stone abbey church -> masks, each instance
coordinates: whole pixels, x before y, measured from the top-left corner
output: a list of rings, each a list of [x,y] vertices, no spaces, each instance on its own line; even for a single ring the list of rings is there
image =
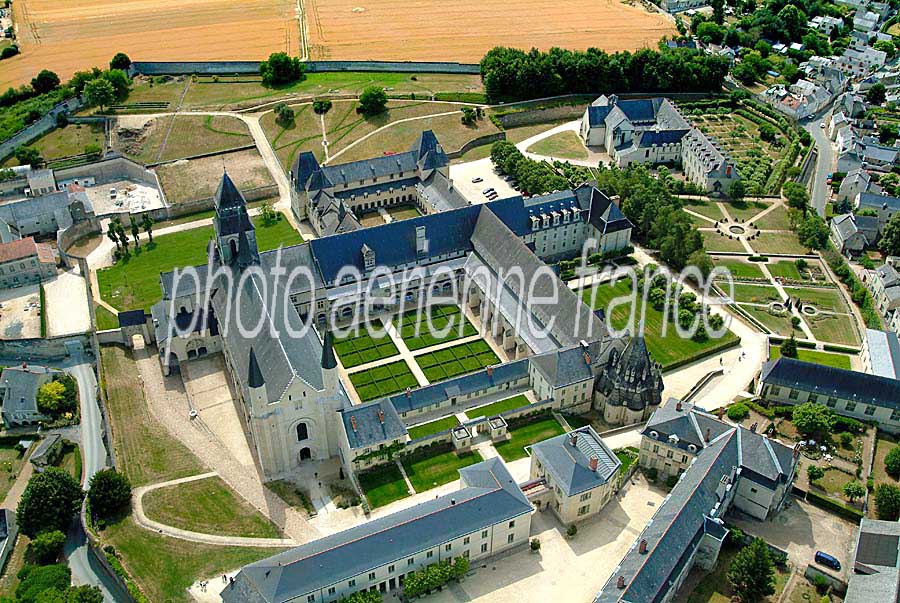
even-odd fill
[[[632,226],[613,200],[591,184],[528,199],[517,197],[457,208],[368,228],[357,228],[280,250],[282,267],[306,266],[314,278],[288,281],[272,276],[277,251],[259,252],[244,198],[226,173],[216,191],[215,240],[209,247],[210,265],[198,266],[199,280],[175,277],[173,272],[160,275],[163,300],[152,308],[153,333],[165,373],[177,370],[179,364],[207,354],[222,353],[239,397],[239,407],[264,479],[287,475],[305,461],[338,458],[349,473],[372,464],[358,461],[370,450],[409,442],[407,426],[470,406],[486,396],[530,390],[541,406],[571,413],[599,412],[609,424],[645,422],[660,404],[663,386],[660,367],[651,358],[642,338],[611,338],[602,320],[565,285],[558,286],[558,303],[551,307],[527,302],[549,293],[550,278],[539,278],[534,291],[498,282],[514,266],[523,270],[526,282],[545,266],[544,260],[576,251],[591,237],[604,252],[628,247]],[[442,277],[431,284],[432,291],[449,292],[477,271],[481,277],[470,279],[474,290],[461,301],[482,321],[482,336],[502,347],[509,361],[463,376],[363,404],[351,398],[342,381],[325,318],[354,316],[347,309],[365,300],[366,293],[386,300],[390,293],[377,284],[347,287],[337,276],[343,266],[354,266],[367,277],[375,265],[390,268],[400,280],[406,268],[417,266]],[[411,285],[405,291],[414,306],[430,292]],[[237,325],[258,325],[264,324],[256,338],[244,338]],[[385,317],[394,316],[400,309],[389,304],[377,307]],[[531,313],[530,320],[514,320],[517,306]],[[203,297],[208,285],[212,293],[207,304]],[[303,331],[304,320],[315,326]],[[280,300],[291,300],[286,310]]]

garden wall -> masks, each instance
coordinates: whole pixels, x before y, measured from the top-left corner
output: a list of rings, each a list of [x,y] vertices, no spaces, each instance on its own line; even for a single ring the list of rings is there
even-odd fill
[[[573,120],[581,118],[586,108],[587,104],[577,104],[575,105],[564,105],[542,109],[526,110],[497,115],[496,118],[504,128],[509,128],[566,119]]]
[[[501,417],[508,422],[512,420],[544,410],[549,410],[553,408],[554,399],[550,398],[539,402],[501,413]]]
[[[205,198],[182,202],[151,212],[151,216],[154,220],[158,221],[176,218],[181,216],[214,209],[215,198],[211,196]],[[242,189],[241,192],[248,203],[269,197],[278,195],[278,188],[276,184],[248,189]]]
[[[87,353],[93,354],[93,341],[89,334],[80,335],[70,335],[53,338],[37,338],[13,340],[0,340],[0,357],[22,359],[32,361],[36,360],[41,361],[59,360],[68,357],[70,353],[66,343],[79,343]]]
[[[50,131],[56,127],[56,115],[63,113],[67,113],[78,110],[82,105],[82,101],[78,98],[72,98],[61,102],[52,108],[49,112],[39,119],[0,144],[0,161],[10,156],[17,147],[27,144],[36,138]]]
[[[338,72],[347,71],[380,72],[433,73],[480,74],[480,66],[476,64],[467,64],[452,62],[401,62],[379,61],[309,61],[304,63],[306,72]],[[187,74],[210,75],[259,74],[260,61],[209,61],[207,62],[133,62],[129,71],[130,75],[138,74],[151,75],[170,75]]]
[[[453,159],[459,158],[468,151],[477,147],[494,143],[494,142],[507,139],[505,131],[496,133],[484,135],[469,141],[463,145],[459,150],[447,153],[448,158]]]
[[[97,185],[113,182],[125,179],[155,187],[159,190],[159,185],[155,173],[145,168],[140,164],[119,155],[115,155],[105,159],[91,163],[73,167],[54,170],[54,174],[57,182],[61,181],[89,176],[95,179]]]
[[[820,576],[825,579],[834,590],[839,593],[846,593],[847,589],[847,583],[835,576],[827,572],[816,566],[810,564],[805,568],[804,576],[811,581],[816,577]]]

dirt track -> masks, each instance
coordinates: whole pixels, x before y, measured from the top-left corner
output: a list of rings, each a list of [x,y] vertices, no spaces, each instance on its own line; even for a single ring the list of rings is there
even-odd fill
[[[676,33],[673,24],[665,16],[614,0],[566,0],[565,4],[536,0],[460,0],[452,4],[439,0],[407,0],[401,9],[395,0],[303,0],[312,59],[448,60],[478,62],[486,50],[497,45],[547,49],[553,46],[582,49],[593,46],[609,51],[630,50],[654,45],[663,35]],[[115,52],[124,51],[134,60],[249,60],[265,58],[271,52],[283,50],[300,54],[300,39],[295,0],[16,0],[13,5],[22,54],[3,61],[0,71],[0,89],[27,82],[42,68],[50,68],[66,80],[76,70],[105,65]]]

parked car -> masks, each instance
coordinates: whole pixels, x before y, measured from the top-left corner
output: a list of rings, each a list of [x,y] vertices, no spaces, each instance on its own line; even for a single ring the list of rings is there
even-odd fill
[[[817,551],[815,554],[815,562],[819,564],[830,568],[836,571],[841,571],[841,564],[838,559],[833,556],[822,551]]]
[[[497,192],[491,187],[483,190],[482,193],[486,196],[493,192]]]
[[[483,181],[483,178],[479,177],[475,177],[470,181],[473,183],[479,183]]]
[[[826,126],[825,122],[823,121],[824,122],[820,122],[820,128],[823,128],[823,130]]]

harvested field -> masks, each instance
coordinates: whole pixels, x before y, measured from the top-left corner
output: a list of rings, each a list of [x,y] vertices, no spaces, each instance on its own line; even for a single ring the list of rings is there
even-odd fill
[[[208,197],[213,195],[221,179],[223,166],[227,169],[228,173],[240,190],[244,191],[274,184],[272,177],[258,151],[252,149],[217,156],[191,160],[178,161],[160,166],[156,170],[169,204],[175,204]]]
[[[190,0],[162,3],[145,0],[18,0],[13,6],[22,54],[4,61],[4,68],[0,72],[0,87],[4,88],[26,82],[43,68],[54,69],[65,81],[76,71],[96,65],[104,68],[115,51],[125,52],[134,60],[246,60],[261,59],[278,50],[299,54],[299,28],[296,16],[296,3],[291,0]]]
[[[398,10],[397,4],[388,0],[307,0],[304,5],[308,18],[310,52],[313,59],[450,60],[477,63],[488,49],[498,45],[546,50],[552,47],[580,49],[596,46],[608,51],[633,50],[643,47],[654,47],[662,36],[675,34],[674,24],[660,14],[651,14],[642,8],[629,6],[614,0],[601,1],[575,0],[562,4],[528,0],[511,5],[500,0],[480,1],[470,0],[449,5],[438,0],[424,0]]]

